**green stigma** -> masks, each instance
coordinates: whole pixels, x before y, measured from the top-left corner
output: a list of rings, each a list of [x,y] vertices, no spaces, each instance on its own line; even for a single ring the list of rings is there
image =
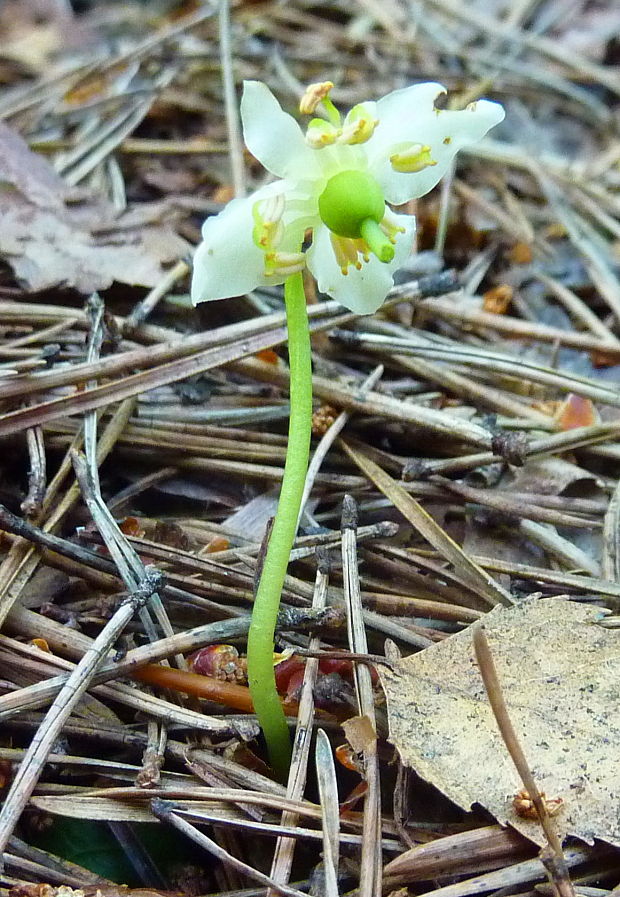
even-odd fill
[[[361,237],[361,225],[367,218],[378,223],[383,219],[385,212],[385,201],[380,187],[373,177],[362,171],[351,170],[341,172],[329,179],[318,201],[320,217],[327,227],[338,236],[356,239]]]
[[[361,236],[375,256],[382,262],[387,263],[393,260],[395,253],[395,247],[374,219],[368,218],[363,221],[361,227]]]

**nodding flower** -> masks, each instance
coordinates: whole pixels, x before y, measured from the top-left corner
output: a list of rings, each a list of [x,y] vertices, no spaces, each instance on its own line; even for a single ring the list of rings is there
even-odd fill
[[[446,172],[459,148],[475,143],[505,117],[501,105],[482,99],[459,111],[436,109],[434,100],[446,90],[437,83],[424,83],[393,91],[381,99],[357,104],[343,118],[330,99],[331,82],[310,85],[300,104],[300,112],[311,115],[320,107],[324,117],[311,119],[304,133],[295,119],[284,111],[266,85],[257,81],[245,81],[241,105],[244,140],[251,154],[278,179],[247,197],[232,200],[219,214],[206,220],[195,256],[191,295],[194,304],[243,294],[259,286],[275,285],[307,266],[321,290],[357,314],[371,314],[382,304],[393,283],[394,272],[403,265],[412,249],[416,218],[394,212],[391,208],[428,193]]]

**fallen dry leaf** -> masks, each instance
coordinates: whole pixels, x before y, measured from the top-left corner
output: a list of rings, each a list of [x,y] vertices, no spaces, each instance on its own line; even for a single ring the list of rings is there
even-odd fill
[[[535,855],[536,849],[529,841],[513,830],[495,825],[489,825],[436,838],[428,843],[418,844],[391,860],[384,869],[384,878],[405,877],[408,882],[468,874],[477,874],[517,862],[523,858]]]
[[[590,399],[570,393],[567,397],[560,405],[555,415],[555,421],[559,429],[563,431],[575,428],[594,425],[600,421],[595,405]]]
[[[509,260],[515,264],[523,265],[532,263],[533,258],[532,250],[529,244],[522,242],[517,242],[511,249],[508,254]]]
[[[561,457],[543,457],[541,458],[528,458],[523,467],[513,469],[512,483],[508,483],[507,488],[511,491],[532,493],[546,495],[556,495],[571,494],[590,498],[603,497],[602,483],[594,474],[575,464],[568,461]],[[569,488],[574,491],[568,493]]]
[[[591,844],[594,837],[620,846],[620,793],[615,746],[620,736],[618,713],[620,670],[620,635],[597,624],[605,613],[600,608],[556,598],[528,601],[512,609],[497,608],[485,616],[485,628],[513,725],[517,732],[539,789],[550,798],[561,798],[564,804],[554,819],[561,837],[572,834]],[[538,823],[517,816],[512,801],[523,786],[498,731],[475,659],[470,628],[405,659],[395,661],[393,670],[382,669],[381,678],[387,696],[390,738],[404,761],[461,807],[468,809],[476,802],[484,806],[502,823],[508,823],[539,845],[546,843]]]
[[[495,314],[505,314],[509,307],[513,297],[514,291],[512,287],[508,284],[501,284],[486,291],[483,295],[483,310]]]
[[[178,236],[168,224],[161,222],[166,210],[158,203],[156,216],[148,205],[136,207],[119,214],[106,202],[88,197],[71,189],[45,160],[31,151],[22,137],[0,122],[0,215],[2,219],[0,234],[0,258],[10,265],[16,276],[26,288],[35,291],[55,286],[71,287],[85,294],[109,287],[114,281],[152,288],[163,275],[163,265],[176,261],[188,252],[188,244]]]
[[[372,721],[365,713],[364,715],[352,717],[341,724],[348,741],[354,752],[360,754],[367,750],[376,740],[377,736]]]
[[[52,0],[4,0],[0,5],[0,56],[17,61],[25,71],[42,72],[53,63],[54,58],[61,49],[65,52],[69,49],[82,49],[94,43],[95,36],[91,28],[85,24],[83,19],[75,16],[69,3]]]

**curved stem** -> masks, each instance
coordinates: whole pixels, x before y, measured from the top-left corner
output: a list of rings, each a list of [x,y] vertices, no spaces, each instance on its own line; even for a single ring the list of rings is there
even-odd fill
[[[290,372],[290,415],[287,453],[280,495],[254,605],[248,639],[247,661],[249,686],[255,710],[266,740],[272,767],[282,779],[286,777],[290,761],[291,749],[288,727],[276,688],[273,661],[274,635],[282,588],[296,531],[308,462],[312,419],[312,377],[310,341],[302,273],[297,273],[286,279],[285,286]]]

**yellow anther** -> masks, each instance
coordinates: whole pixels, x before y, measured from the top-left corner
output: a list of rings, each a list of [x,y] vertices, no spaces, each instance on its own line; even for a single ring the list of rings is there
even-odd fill
[[[379,122],[378,120],[373,118],[367,105],[363,104],[359,104],[350,110],[345,119],[341,134],[338,139],[338,143],[353,145],[367,142],[372,136]]]
[[[302,252],[267,252],[265,255],[265,275],[275,275],[279,277],[287,277],[295,273],[302,271],[305,267],[305,254]]]
[[[378,123],[378,120],[366,119],[361,119],[344,125],[341,133],[336,141],[342,144],[353,145],[365,143],[371,138]]]
[[[252,233],[253,241],[260,249],[264,250],[275,248],[282,239],[284,229],[281,221],[285,208],[285,197],[281,193],[265,199],[255,204],[252,211],[255,224]]]
[[[347,276],[349,267],[354,266],[357,270],[361,270],[363,266],[359,256],[361,256],[364,262],[368,262],[370,257],[368,251],[368,247],[364,240],[341,237],[333,233],[330,233],[332,247],[336,261],[343,275]]]
[[[331,124],[319,118],[312,120],[309,124],[305,138],[307,144],[314,149],[320,149],[333,144],[336,142],[341,132]]]
[[[394,258],[394,246],[396,242],[397,235],[405,232],[405,228],[396,223],[390,215],[386,214],[380,223],[368,218],[363,224],[361,237],[357,238],[342,237],[330,231],[330,239],[336,262],[343,276],[348,275],[351,265],[359,271],[374,257],[385,263],[391,263]]]
[[[437,162],[431,158],[430,154],[431,150],[429,145],[415,144],[411,144],[405,149],[390,156],[390,162],[394,171],[405,173],[415,173],[437,164]]]
[[[301,114],[313,114],[316,110],[318,106],[328,95],[334,85],[331,81],[325,81],[312,84],[308,86],[299,104],[299,110]]]
[[[330,238],[336,261],[343,275],[347,273],[348,264],[345,256],[340,247],[341,240],[332,233],[331,232]]]
[[[392,244],[396,243],[397,234],[406,232],[405,228],[397,224],[390,218],[391,217],[387,213],[379,224],[379,227],[388,238]]]
[[[254,227],[252,234],[254,243],[262,250],[266,250],[277,245],[280,241],[283,233],[283,229],[279,222],[262,222]]]

